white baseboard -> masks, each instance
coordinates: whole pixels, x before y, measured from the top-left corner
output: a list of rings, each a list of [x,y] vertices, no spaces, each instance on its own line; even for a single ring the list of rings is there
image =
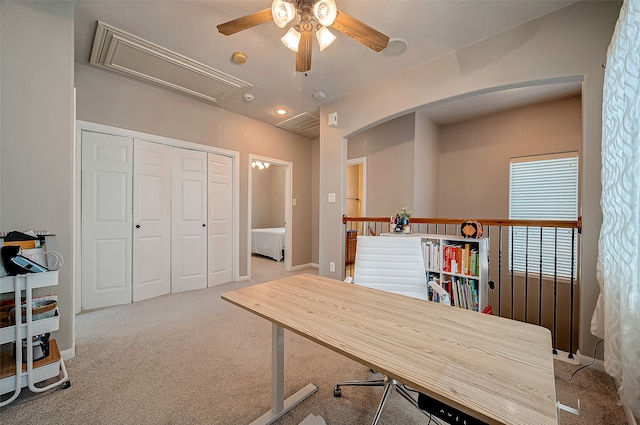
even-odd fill
[[[294,271],[301,270],[308,268],[314,268],[318,269],[319,268],[319,264],[315,263],[306,263],[308,264],[304,264],[291,267],[290,271]],[[243,281],[250,280],[250,278],[247,274],[243,276],[239,276],[236,280],[238,282]]]
[[[71,348],[71,349],[64,350],[60,352],[61,356],[63,359],[64,360],[68,360],[74,357],[75,357],[75,348]]]
[[[622,406],[628,425],[638,425],[638,423],[635,417],[630,408],[626,406]],[[620,383],[619,379],[615,378],[614,380],[615,382],[616,388],[620,388]]]
[[[595,362],[593,357],[586,356],[580,354],[580,353],[578,349],[577,355],[580,360],[580,364],[583,365],[587,365],[593,363],[590,367],[596,370],[600,371],[605,372],[604,363],[604,361],[599,359],[595,359]]]
[[[625,415],[627,419],[628,425],[638,425],[638,423],[630,408],[623,406],[623,409],[625,413]]]
[[[569,358],[569,353],[557,349],[557,354],[554,354],[554,359],[556,359],[568,363],[578,365],[590,365],[589,367],[600,371],[605,372],[604,366],[604,362],[599,359],[595,359],[595,360],[591,357],[580,354],[579,349],[573,357],[574,358]]]
[[[571,358],[569,357],[569,353],[561,350],[557,350],[556,349],[557,353],[553,355],[554,359],[562,361],[566,363],[574,364],[577,365],[581,363],[581,357],[579,353],[579,351]]]
[[[311,268],[319,268],[319,265],[314,263],[306,263],[308,264],[304,264],[291,267],[291,271],[302,270],[300,269]]]

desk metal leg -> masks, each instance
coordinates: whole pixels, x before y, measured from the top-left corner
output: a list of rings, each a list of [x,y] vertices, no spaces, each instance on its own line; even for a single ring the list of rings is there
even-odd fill
[[[314,384],[308,384],[304,387],[288,398],[284,401],[284,329],[276,324],[272,324],[272,397],[271,410],[252,422],[251,425],[265,425],[270,424],[296,406],[311,395],[315,393],[318,389]]]

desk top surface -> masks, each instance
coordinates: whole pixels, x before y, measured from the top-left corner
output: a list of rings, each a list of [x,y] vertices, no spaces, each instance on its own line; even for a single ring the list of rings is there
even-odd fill
[[[542,327],[385,292],[314,275],[302,274],[224,293],[223,299],[316,342],[490,424],[557,425],[556,396],[550,331]]]

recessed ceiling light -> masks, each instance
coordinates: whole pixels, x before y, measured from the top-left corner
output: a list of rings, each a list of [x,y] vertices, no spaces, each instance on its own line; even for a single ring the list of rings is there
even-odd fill
[[[387,47],[381,51],[385,56],[396,56],[400,55],[406,51],[408,47],[408,43],[405,39],[396,38],[389,40]]]
[[[289,112],[285,109],[279,108],[274,111],[277,115],[285,115]]]

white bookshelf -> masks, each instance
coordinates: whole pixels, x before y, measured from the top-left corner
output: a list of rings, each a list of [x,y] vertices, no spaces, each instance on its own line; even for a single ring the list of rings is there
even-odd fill
[[[449,293],[453,306],[481,312],[488,304],[488,238],[466,238],[447,235],[416,233],[407,234],[403,233],[385,233],[384,236],[409,236],[421,238],[425,263],[425,270],[429,281],[434,281]],[[429,299],[437,301],[433,290],[429,288]]]

